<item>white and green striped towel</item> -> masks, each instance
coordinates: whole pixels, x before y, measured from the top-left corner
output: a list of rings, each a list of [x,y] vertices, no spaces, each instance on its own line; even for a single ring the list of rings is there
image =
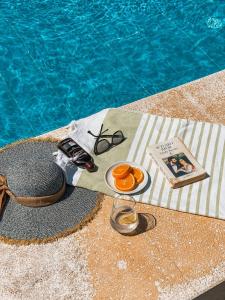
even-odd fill
[[[111,164],[119,160],[133,161],[144,166],[151,176],[151,185],[143,194],[135,196],[135,200],[141,202],[180,211],[223,219],[225,219],[225,150],[225,127],[220,124],[216,124],[179,119],[169,118],[148,114],[143,114],[120,109],[110,109],[98,114],[98,119],[95,115],[86,119],[81,120],[73,124],[73,130],[70,134],[75,140],[81,136],[78,132],[82,132],[82,144],[88,141],[89,149],[93,148],[95,140],[90,140],[87,130],[89,129],[98,134],[101,123],[104,123],[104,128],[109,128],[111,134],[120,128],[128,139],[120,145],[97,157],[92,154],[99,169],[97,173],[89,173],[85,171],[76,171],[60,152],[57,158],[58,163],[66,172],[68,183],[102,192],[113,196],[113,192],[108,189],[104,181],[104,176],[105,172]],[[164,176],[146,152],[148,145],[162,142],[174,136],[179,136],[197,159],[200,164],[205,168],[210,177],[202,181],[174,190],[169,185]]]

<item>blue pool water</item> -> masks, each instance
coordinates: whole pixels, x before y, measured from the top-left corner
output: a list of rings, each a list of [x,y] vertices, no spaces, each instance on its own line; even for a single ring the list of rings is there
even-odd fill
[[[0,0],[0,145],[22,138],[36,135],[65,125],[71,120],[86,116],[106,107],[118,106],[201,77],[225,68],[225,1],[207,0],[132,0],[95,0]]]

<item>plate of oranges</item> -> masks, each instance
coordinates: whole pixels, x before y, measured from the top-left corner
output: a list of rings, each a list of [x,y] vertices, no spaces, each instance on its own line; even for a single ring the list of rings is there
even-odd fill
[[[133,162],[119,161],[110,166],[108,170],[106,171],[105,178],[106,183],[110,189],[120,194],[134,194],[139,192],[147,185],[148,181],[148,174],[146,170],[141,166]]]

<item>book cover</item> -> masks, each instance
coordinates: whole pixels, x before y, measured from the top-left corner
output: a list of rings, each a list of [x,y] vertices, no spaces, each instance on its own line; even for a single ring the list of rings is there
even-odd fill
[[[203,179],[209,176],[197,161],[192,154],[185,145],[178,137],[174,137],[174,138],[159,144],[149,146],[147,150],[160,169],[164,174],[169,182],[172,188],[177,188]]]

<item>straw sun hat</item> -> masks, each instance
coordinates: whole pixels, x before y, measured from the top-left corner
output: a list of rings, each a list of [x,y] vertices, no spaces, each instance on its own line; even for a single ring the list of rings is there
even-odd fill
[[[67,235],[77,230],[94,216],[100,206],[100,199],[96,192],[81,188],[66,185],[63,171],[54,162],[53,152],[57,150],[56,145],[56,140],[51,140],[50,139],[32,139],[13,144],[0,150],[0,205],[1,209],[0,226],[0,240],[5,242],[22,244],[37,243],[52,241],[59,237]]]

